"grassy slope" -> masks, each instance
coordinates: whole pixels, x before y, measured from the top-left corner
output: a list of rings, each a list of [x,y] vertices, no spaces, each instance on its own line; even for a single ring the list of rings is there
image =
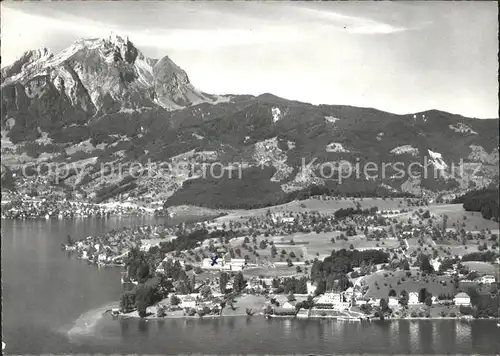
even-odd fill
[[[394,289],[398,294],[404,289],[408,292],[418,292],[421,288],[425,288],[435,296],[442,294],[449,294],[453,295],[455,291],[453,284],[450,281],[450,277],[446,276],[430,276],[422,277],[417,275],[417,271],[411,271],[411,276],[406,278],[406,271],[384,272],[380,271],[376,273],[365,277],[364,280],[370,288],[365,296],[375,298],[387,298],[390,289]],[[446,285],[442,285],[439,281],[446,281]],[[375,286],[375,282],[378,282],[379,289]],[[401,285],[396,283],[401,280]],[[387,277],[383,276],[387,273]]]

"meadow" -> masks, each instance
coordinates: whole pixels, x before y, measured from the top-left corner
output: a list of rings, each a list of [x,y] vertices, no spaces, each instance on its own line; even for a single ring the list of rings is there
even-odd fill
[[[399,297],[401,290],[405,290],[409,293],[414,292],[418,293],[421,288],[426,288],[432,295],[437,296],[441,294],[450,295],[454,295],[456,291],[450,276],[439,276],[429,275],[422,277],[420,271],[412,270],[410,271],[378,271],[375,273],[364,277],[363,281],[369,287],[365,297],[376,298],[387,298],[390,290],[394,289]]]

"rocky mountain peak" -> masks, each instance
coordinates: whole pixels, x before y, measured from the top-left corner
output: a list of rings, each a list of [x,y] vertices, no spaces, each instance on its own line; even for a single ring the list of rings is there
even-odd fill
[[[67,48],[56,54],[45,48],[29,51],[13,64],[3,69],[1,73],[2,87],[9,85],[21,85],[20,91],[30,86],[32,92],[48,92],[43,87],[48,85],[57,89],[60,98],[50,98],[51,102],[69,102],[78,111],[83,111],[90,116],[106,114],[124,110],[160,107],[169,110],[177,110],[194,104],[216,102],[217,98],[200,92],[192,86],[186,73],[166,55],[160,61],[146,57],[127,37],[112,33],[108,37],[76,40]],[[32,80],[43,77],[47,80]],[[18,106],[12,106],[12,109],[19,110]]]

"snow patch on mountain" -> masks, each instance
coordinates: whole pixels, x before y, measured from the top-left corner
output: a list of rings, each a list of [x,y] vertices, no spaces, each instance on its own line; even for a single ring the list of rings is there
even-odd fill
[[[410,145],[402,145],[404,146],[399,146],[391,150],[390,153],[397,154],[395,155],[404,154],[410,154],[413,156],[418,156],[419,152],[419,150],[418,149],[413,147]]]
[[[295,148],[296,146],[295,142],[291,141],[287,141],[288,150],[291,150]]]
[[[278,121],[282,118],[282,114],[280,109],[277,107],[273,107],[271,111],[272,111],[272,114],[273,122],[277,122]]]
[[[444,161],[442,157],[441,153],[432,151],[433,150],[428,149],[428,153],[429,153],[431,159],[430,160],[436,169],[443,171],[448,168],[448,166]]]
[[[313,185],[317,185],[319,186],[324,185],[324,179],[318,178],[314,172],[315,167],[306,165],[302,165],[299,171],[296,175],[292,181],[286,183],[281,185],[282,190],[287,193],[303,189]]]
[[[333,142],[326,146],[326,151],[329,152],[350,152],[346,149],[345,149],[341,143],[337,143]]]
[[[330,123],[334,123],[339,120],[338,118],[331,116],[325,116],[325,120]]]
[[[6,120],[5,125],[6,130],[8,131],[12,130],[12,129],[15,125],[16,124],[16,120],[14,118],[10,118]]]
[[[470,145],[469,147],[471,148],[471,152],[468,156],[468,158],[472,161],[485,163],[490,164],[498,164],[499,160],[499,154],[498,149],[494,149],[491,153],[492,154],[488,154],[482,146],[476,145]]]
[[[277,137],[273,137],[273,138],[255,143],[254,148],[253,158],[257,165],[262,167],[267,166],[272,166],[276,168],[276,173],[269,180],[278,182],[288,178],[294,169],[286,164],[287,156],[278,146],[278,141]]]
[[[204,138],[205,137],[196,133],[192,133],[192,136],[199,140],[203,140]]]
[[[90,142],[92,140],[88,139],[86,140],[81,142],[70,146],[65,149],[66,153],[67,154],[71,156],[77,152],[82,152],[89,153],[96,150],[104,150],[106,146],[106,144],[105,143],[101,143],[95,146]]]
[[[417,115],[419,114],[414,114],[413,116],[413,120],[416,121],[420,120],[424,122],[425,123],[427,122],[427,118],[426,118],[425,114],[423,114]]]
[[[398,190],[384,183],[383,183],[379,185],[381,186],[381,187],[386,189],[391,192],[396,193],[398,192]]]
[[[459,133],[475,135],[479,134],[473,130],[468,126],[462,123],[459,123],[455,126],[454,126],[450,124],[449,127],[452,131]]]

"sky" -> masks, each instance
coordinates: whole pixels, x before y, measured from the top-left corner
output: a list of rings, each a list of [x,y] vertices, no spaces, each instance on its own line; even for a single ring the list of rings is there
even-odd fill
[[[2,67],[13,62],[27,50],[42,47],[58,52],[80,38],[106,37],[113,33],[128,37],[147,57],[160,58],[167,55],[186,71],[193,85],[204,92],[218,94],[252,94],[271,93],[281,97],[317,104],[337,104],[370,107],[400,114],[436,109],[478,118],[498,118],[498,39],[497,2],[294,2],[224,2],[214,1],[138,2],[134,1],[10,2],[2,1],[1,6],[1,45]]]

